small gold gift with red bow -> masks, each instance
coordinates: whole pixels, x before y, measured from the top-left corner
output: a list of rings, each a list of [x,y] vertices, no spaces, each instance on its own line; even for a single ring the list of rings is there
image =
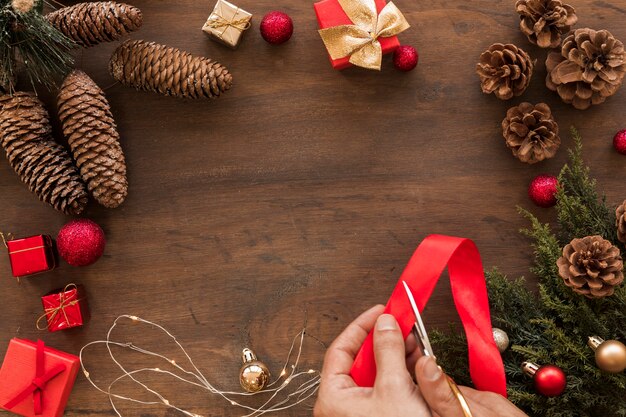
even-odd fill
[[[218,0],[213,11],[204,25],[202,30],[212,38],[234,49],[238,46],[245,31],[250,28],[251,24],[252,14],[224,0]]]

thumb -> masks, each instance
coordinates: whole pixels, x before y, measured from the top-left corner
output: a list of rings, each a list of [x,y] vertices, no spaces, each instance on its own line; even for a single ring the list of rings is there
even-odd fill
[[[404,340],[401,331],[395,318],[391,315],[387,314],[383,314],[378,318],[374,332],[374,349],[377,372],[375,383],[375,388],[381,390],[389,392],[396,391],[405,385],[409,387],[413,386],[406,364]]]
[[[441,417],[463,417],[464,415],[458,399],[452,391],[448,383],[447,377],[432,356],[423,356],[417,361],[415,370],[417,382],[421,392],[424,398],[432,410]]]

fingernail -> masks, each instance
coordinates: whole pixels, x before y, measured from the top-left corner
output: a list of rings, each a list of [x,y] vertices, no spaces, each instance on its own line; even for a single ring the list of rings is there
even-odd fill
[[[394,330],[398,329],[398,326],[394,316],[387,314],[383,314],[378,318],[376,328],[380,331],[385,331]]]
[[[442,373],[442,369],[438,365],[433,357],[427,357],[426,362],[422,369],[424,377],[428,380],[432,381],[436,380],[440,377]]]

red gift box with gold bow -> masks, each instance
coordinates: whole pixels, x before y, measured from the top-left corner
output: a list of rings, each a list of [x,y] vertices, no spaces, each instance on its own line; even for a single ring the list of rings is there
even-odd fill
[[[333,68],[340,70],[354,65],[369,69],[380,70],[382,55],[393,52],[400,44],[396,35],[407,29],[409,25],[400,11],[392,2],[387,3],[386,0],[324,0],[313,4],[320,28],[319,33],[328,51]]]
[[[45,346],[42,341],[35,342],[15,338],[10,341],[6,355],[0,371],[0,406],[4,409],[16,414],[27,417],[39,416],[44,417],[61,417],[63,413],[75,381],[80,365],[80,361],[78,357]]]
[[[41,298],[44,312],[37,322],[37,328],[42,330],[47,328],[50,332],[54,332],[72,328],[82,326],[90,319],[84,287],[73,284],[69,284],[65,288],[53,291],[49,293]]]

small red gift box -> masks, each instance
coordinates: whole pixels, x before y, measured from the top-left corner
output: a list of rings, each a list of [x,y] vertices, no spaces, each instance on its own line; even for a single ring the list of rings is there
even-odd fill
[[[53,291],[42,297],[42,301],[44,313],[38,321],[37,326],[40,330],[47,328],[50,332],[54,332],[81,326],[85,324],[89,319],[89,312],[84,287],[73,284],[69,284],[63,289]],[[47,322],[47,326],[39,325],[43,320]]]
[[[58,417],[62,416],[80,366],[80,361],[78,357],[47,347],[40,341],[36,343],[26,340],[14,338],[10,341],[0,373],[0,405],[4,409],[16,414],[24,416]]]
[[[6,242],[9,254],[13,277],[22,277],[39,273],[51,270],[55,268],[56,264],[51,236],[46,235],[39,235],[20,239],[10,240]]]
[[[341,25],[351,25],[353,23],[348,16],[337,0],[323,0],[314,4],[314,7],[320,29],[324,29]],[[382,48],[383,55],[393,52],[401,44],[396,36],[390,37],[382,37],[378,39]],[[339,70],[352,66],[353,65],[349,62],[350,56],[333,60],[329,55],[332,67]],[[379,14],[386,4],[386,0],[375,0],[376,7]]]

